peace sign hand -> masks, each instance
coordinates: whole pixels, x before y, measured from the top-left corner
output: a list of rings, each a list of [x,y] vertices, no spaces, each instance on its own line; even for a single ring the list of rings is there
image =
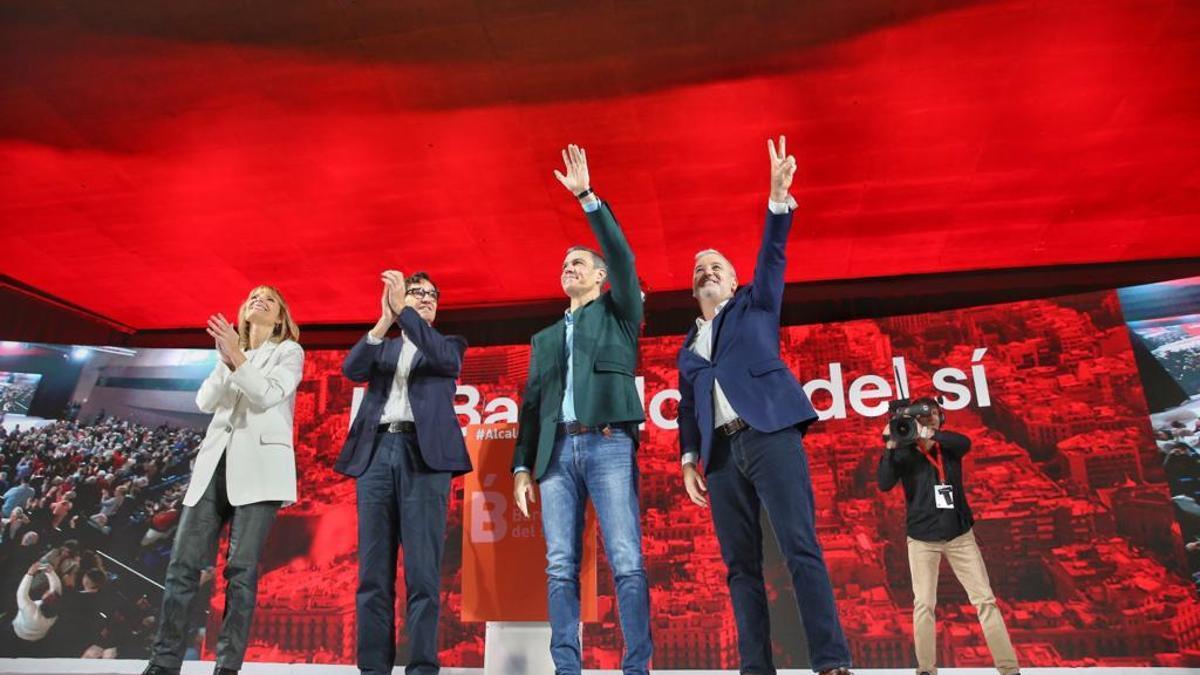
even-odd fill
[[[768,147],[771,163],[771,201],[778,202],[787,202],[789,190],[791,186],[797,166],[797,162],[794,156],[786,155],[786,138],[782,134],[778,140],[778,148],[772,139],[768,139]]]

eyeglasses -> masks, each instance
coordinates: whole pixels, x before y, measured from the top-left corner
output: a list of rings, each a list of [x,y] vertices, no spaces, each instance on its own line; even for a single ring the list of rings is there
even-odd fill
[[[407,289],[406,294],[414,296],[419,299],[423,299],[427,297],[431,298],[433,301],[437,302],[441,293],[434,289],[426,289],[422,287],[414,287]]]

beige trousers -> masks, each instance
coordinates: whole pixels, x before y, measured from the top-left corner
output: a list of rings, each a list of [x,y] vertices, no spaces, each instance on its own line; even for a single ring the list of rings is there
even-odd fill
[[[923,671],[936,675],[936,630],[935,611],[940,562],[943,556],[948,560],[952,570],[967,593],[969,600],[977,611],[984,636],[997,668],[1002,675],[1012,675],[1020,670],[1009,635],[993,594],[985,565],[973,531],[969,531],[949,541],[935,542],[920,541],[909,537],[907,541],[914,599],[913,608],[914,641],[919,673]]]

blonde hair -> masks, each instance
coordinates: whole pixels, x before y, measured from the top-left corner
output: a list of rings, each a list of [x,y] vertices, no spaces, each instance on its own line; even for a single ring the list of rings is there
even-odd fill
[[[275,326],[269,339],[274,342],[278,343],[289,339],[298,342],[300,331],[290,312],[288,305],[281,293],[275,287],[267,285],[260,285],[251,290],[247,298],[242,304],[238,312],[237,322],[240,348],[247,350],[250,346],[250,329],[249,322],[246,317],[247,309],[252,298],[261,291],[269,291],[279,303],[279,321]]]

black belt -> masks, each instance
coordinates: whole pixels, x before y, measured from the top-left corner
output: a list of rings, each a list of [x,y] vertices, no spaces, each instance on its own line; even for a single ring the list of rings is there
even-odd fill
[[[615,429],[624,431],[629,434],[626,424],[622,423],[609,423],[593,426],[584,425],[576,421],[571,422],[559,422],[557,425],[557,433],[573,436],[591,433],[599,433],[605,436],[611,436],[613,430]]]
[[[398,421],[379,425],[377,428],[378,433],[416,433],[416,426],[414,422],[404,421]]]
[[[733,420],[717,427],[717,430],[726,436],[733,436],[739,432],[749,427],[749,426],[742,418],[738,417]]]

